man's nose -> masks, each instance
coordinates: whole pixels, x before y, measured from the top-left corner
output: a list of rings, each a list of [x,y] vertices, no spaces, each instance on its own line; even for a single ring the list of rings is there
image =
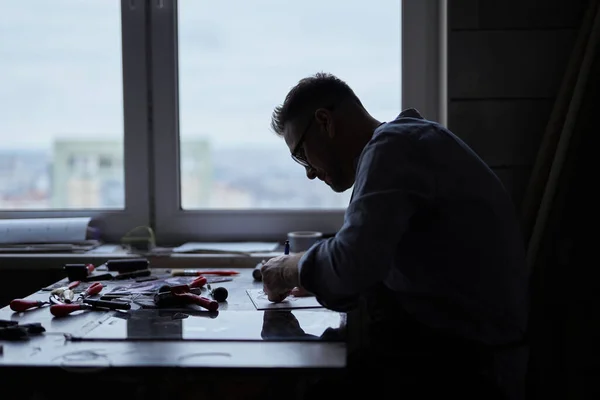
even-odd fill
[[[314,168],[310,167],[306,167],[306,176],[311,180],[315,179],[317,176],[317,172]]]

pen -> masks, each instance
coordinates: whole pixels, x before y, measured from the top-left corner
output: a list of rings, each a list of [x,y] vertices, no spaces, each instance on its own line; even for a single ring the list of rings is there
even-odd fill
[[[285,242],[284,253],[285,255],[289,255],[290,247],[289,240],[286,240]]]

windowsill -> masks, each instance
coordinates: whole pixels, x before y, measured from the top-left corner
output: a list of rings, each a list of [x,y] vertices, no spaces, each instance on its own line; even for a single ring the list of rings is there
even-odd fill
[[[256,253],[251,255],[225,254],[183,254],[145,255],[133,254],[109,244],[101,246],[91,251],[84,253],[0,253],[0,269],[62,269],[65,263],[90,263],[97,266],[111,259],[136,258],[144,257],[150,261],[151,267],[160,268],[190,268],[211,267],[254,268],[260,261],[282,254],[278,252],[264,253]]]

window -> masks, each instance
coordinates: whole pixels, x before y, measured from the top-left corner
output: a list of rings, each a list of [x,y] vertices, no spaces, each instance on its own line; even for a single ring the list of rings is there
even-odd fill
[[[339,228],[352,190],[337,195],[321,182],[307,180],[302,169],[291,160],[285,142],[270,131],[271,112],[300,78],[319,71],[332,72],[348,82],[374,116],[383,121],[394,119],[403,107],[416,107],[427,117],[443,121],[444,77],[443,50],[445,26],[445,0],[382,0],[370,3],[360,0],[341,0],[288,2],[277,0],[232,0],[226,3],[203,0],[33,0],[5,2],[0,19],[0,208],[0,218],[59,216],[92,216],[107,240],[118,240],[137,225],[152,226],[161,245],[193,240],[280,240],[291,230],[317,230],[331,234]]]
[[[80,192],[70,192],[68,187],[76,187],[74,180],[94,191],[103,186],[102,176],[95,174],[93,165],[101,147],[111,155],[123,157],[123,88],[122,81],[120,7],[118,2],[101,2],[62,1],[57,3],[39,0],[20,2],[4,2],[0,23],[3,38],[0,42],[0,85],[3,89],[0,98],[2,113],[0,121],[0,135],[3,151],[11,154],[14,162],[0,171],[0,208],[5,209],[44,209],[105,208],[100,197],[90,196],[86,202],[82,201]],[[124,186],[123,168],[114,172]],[[117,202],[117,208],[124,209],[124,197]]]
[[[94,217],[107,239],[117,240],[132,225],[147,223],[147,181],[143,179],[145,172],[147,125],[145,80],[134,77],[145,74],[144,32],[145,8],[142,1],[66,0],[54,0],[2,1],[3,11],[0,15],[0,153],[0,218],[18,218],[86,215]]]
[[[308,180],[302,167],[293,164],[283,140],[269,130],[270,115],[274,107],[282,102],[290,87],[301,78],[322,70],[334,73],[349,83],[372,113],[383,121],[393,119],[401,108],[400,5],[399,0],[380,0],[375,8],[369,2],[343,0],[288,2],[265,0],[223,2],[178,0],[179,127],[181,164],[187,163],[185,157],[196,158],[198,170],[188,175],[183,169],[180,177],[182,209],[344,209],[349,202],[351,190],[339,195],[321,182]]]
[[[290,2],[271,0],[216,2],[193,0],[165,1],[152,9],[153,20],[162,22],[153,31],[153,51],[158,54],[153,65],[155,166],[157,173],[155,192],[157,238],[169,241],[195,240],[282,239],[288,231],[309,229],[332,233],[340,228],[351,191],[337,195],[320,182],[306,179],[303,169],[292,162],[286,144],[269,130],[272,109],[282,102],[290,87],[303,77],[319,71],[332,72],[347,81],[377,119],[388,120],[395,118],[403,107],[403,76],[402,33],[423,24],[422,20],[414,22],[407,28],[401,23],[406,7],[400,0],[389,0],[373,3],[346,0]],[[195,172],[188,157],[196,159]],[[164,163],[174,158],[176,163]]]

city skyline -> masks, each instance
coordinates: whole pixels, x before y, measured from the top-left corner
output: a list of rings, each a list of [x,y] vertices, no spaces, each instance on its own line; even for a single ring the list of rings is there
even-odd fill
[[[351,190],[341,193],[334,193],[324,182],[308,180],[303,168],[294,162],[287,152],[274,152],[267,148],[232,148],[227,150],[211,148],[209,140],[191,140],[187,138],[183,144],[180,167],[181,205],[183,209],[231,209],[344,208],[349,201]],[[121,144],[115,140],[62,140],[55,143],[51,150],[0,151],[0,209],[84,209],[93,208],[122,209],[124,205],[124,162]]]

